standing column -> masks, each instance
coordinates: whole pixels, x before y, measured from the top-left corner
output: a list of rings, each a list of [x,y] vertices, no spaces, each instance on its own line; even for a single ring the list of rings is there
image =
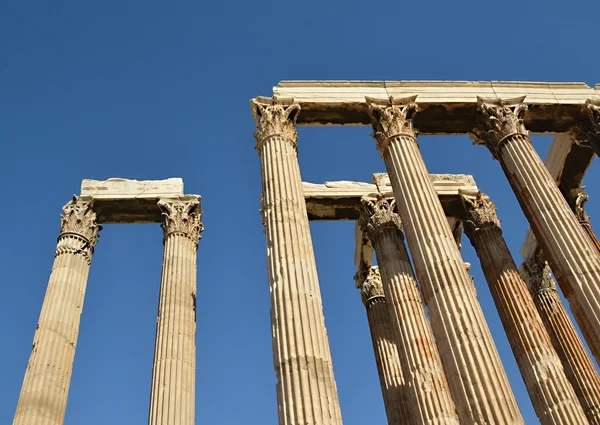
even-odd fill
[[[527,108],[522,102],[524,97],[503,101],[478,98],[478,128],[474,129],[476,143],[485,144],[495,158],[499,160],[536,238],[548,260],[562,289],[566,294],[572,292],[583,308],[596,335],[600,337],[600,256],[580,225],[547,169],[533,147],[523,122],[523,116]]]
[[[527,287],[520,274],[503,237],[496,211],[495,205],[480,192],[475,199],[463,198],[466,216],[464,229],[478,255],[486,279],[513,352],[537,415],[542,425],[575,424],[587,424],[587,420],[570,383],[566,377],[560,360],[543,325]]]
[[[63,207],[64,213],[61,217],[61,227],[53,266],[33,342],[33,346],[16,411],[13,425],[61,425],[64,419],[80,322],[90,265],[94,247],[98,239],[98,233],[101,228],[97,223],[91,202],[74,196],[72,201]]]
[[[461,423],[470,424],[522,424],[523,420],[477,298],[448,224],[441,204],[431,181],[419,149],[412,123],[412,117],[417,109],[413,98],[382,104],[370,103],[369,110],[372,118],[375,140],[383,158],[393,187],[399,213],[405,224],[405,233],[431,320],[432,326]]]
[[[253,99],[252,108],[257,128],[255,135],[261,163],[262,187],[262,212],[267,242],[268,274],[271,297],[271,313],[273,348],[277,385],[279,425],[340,425],[342,421],[328,340],[322,308],[322,302],[297,155],[297,133],[295,129],[295,121],[300,109],[297,104],[284,105],[285,101],[280,100],[274,105],[265,105]]]
[[[410,415],[415,424],[458,424],[458,419],[430,324],[426,315],[422,300],[403,239],[401,218],[394,211],[395,201],[381,197],[374,200],[362,198],[364,209],[361,221],[363,227],[374,247],[381,274],[385,296],[388,303],[393,335],[395,339],[407,388]]]
[[[386,413],[389,425],[403,425],[407,423],[411,423],[408,411],[409,407],[406,396],[406,388],[403,376],[396,343],[393,336],[390,317],[378,266],[357,272],[356,278],[357,286],[360,290],[361,298],[366,309],[369,326]]]
[[[196,353],[195,342],[196,320],[196,277],[197,271],[196,260],[198,243],[203,226],[201,222],[202,216],[199,198],[187,199],[160,200],[158,204],[164,216],[164,220],[161,226],[164,232],[164,251],[153,368],[149,420],[149,425],[193,425],[195,410],[195,391]]]
[[[560,299],[548,264],[533,258],[522,264],[521,270],[531,293],[536,307],[557,353],[561,360],[566,377],[570,382],[578,398],[590,425],[600,425],[600,378]]]

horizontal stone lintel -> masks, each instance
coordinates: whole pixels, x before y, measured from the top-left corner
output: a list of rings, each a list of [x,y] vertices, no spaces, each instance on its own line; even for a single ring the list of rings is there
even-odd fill
[[[201,196],[195,195],[184,195],[182,178],[171,178],[163,180],[145,180],[140,181],[117,178],[112,178],[104,181],[92,180],[87,179],[82,181],[80,197],[85,200],[92,200],[97,217],[98,222],[102,224],[128,224],[159,223],[163,221],[162,213],[157,203],[160,199],[199,200]]]
[[[394,194],[387,174],[379,173],[372,176],[375,183],[371,184],[362,182],[340,181],[317,184],[302,182],[309,220],[357,220],[360,214],[361,204],[361,197],[366,196],[376,197],[380,194],[390,197]],[[430,174],[432,181],[447,216],[452,217],[463,217],[464,211],[460,195],[475,196],[479,190],[471,175]]]
[[[584,83],[524,82],[423,81],[281,81],[273,90],[273,98],[258,96],[257,100],[269,103],[274,99],[293,99],[302,106],[297,121],[297,125],[370,125],[365,97],[385,100],[390,98],[399,99],[417,95],[416,101],[420,111],[415,115],[414,124],[420,134],[469,134],[475,125],[477,96],[494,99],[500,98],[507,99],[526,96],[524,103],[530,107],[525,117],[525,124],[532,133],[557,133],[568,132],[576,122],[587,118],[582,114],[581,107],[588,98],[600,99],[600,86],[590,87]]]

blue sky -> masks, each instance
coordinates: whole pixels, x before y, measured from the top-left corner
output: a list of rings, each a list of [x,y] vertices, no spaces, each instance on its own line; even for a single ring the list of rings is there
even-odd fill
[[[61,208],[79,188],[82,178],[184,179],[186,192],[203,195],[205,233],[198,252],[198,301],[196,423],[212,425],[276,425],[275,376],[271,348],[265,242],[259,214],[260,176],[248,99],[267,94],[282,79],[407,79],[566,81],[600,82],[597,48],[597,1],[407,2],[306,1],[302,2],[229,2],[159,1],[43,2],[5,0],[0,3],[0,174],[3,184],[0,303],[0,425],[11,424],[53,258]],[[147,420],[156,315],[162,256],[161,230],[158,225],[106,226],[101,235],[91,270],[65,423],[70,425],[145,424]],[[336,377],[345,425],[385,424],[385,417],[364,310],[353,280],[353,222],[311,224]],[[420,137],[421,150],[431,173],[472,173],[481,189],[496,200],[508,243],[517,261],[527,223],[498,164],[485,148],[473,146],[467,137]],[[304,181],[349,180],[370,181],[371,173],[385,171],[367,127],[361,128],[300,128],[299,155]],[[463,255],[473,266],[478,294],[527,424],[537,422],[473,250],[465,239]],[[587,176],[590,216],[600,218],[599,166],[593,164]],[[545,156],[551,137],[538,137],[533,141],[540,155]]]

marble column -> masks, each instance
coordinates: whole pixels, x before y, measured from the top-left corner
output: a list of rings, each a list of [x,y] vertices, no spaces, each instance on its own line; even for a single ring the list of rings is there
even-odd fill
[[[595,333],[592,325],[574,291],[563,291],[563,294],[569,303],[571,311],[589,347],[597,362],[600,363],[600,337]],[[600,244],[590,224],[590,219],[584,209],[584,205],[589,199],[588,195],[583,192],[583,186],[566,195],[566,199],[590,241],[594,246],[596,250],[600,253]]]
[[[523,420],[481,308],[450,229],[440,202],[420,153],[412,123],[412,117],[417,109],[414,98],[384,102],[367,98],[377,146],[385,162],[397,203],[398,212],[404,223],[405,234],[431,320],[432,327],[461,424],[522,424]]]
[[[187,197],[180,199],[165,199],[157,202],[163,214],[164,249],[153,368],[149,420],[149,425],[193,425],[195,412],[195,395],[196,349],[195,345],[196,313],[197,250],[200,233],[203,229],[201,208],[198,197]]]
[[[581,305],[596,335],[600,337],[600,255],[585,233],[546,167],[534,149],[523,122],[523,117],[527,107],[522,103],[524,97],[515,99],[501,100],[478,99],[477,128],[473,129],[476,142],[487,146],[495,159],[499,160],[535,236],[552,268],[560,286],[566,294],[572,293]]]
[[[101,226],[97,224],[96,216],[91,200],[75,197],[63,207],[63,211],[54,262],[33,342],[33,346],[16,411],[13,425],[61,425],[64,419],[81,316],[92,255]]]
[[[322,302],[297,154],[297,133],[295,129],[295,121],[300,109],[299,105],[283,100],[273,101],[277,104],[265,104],[252,100],[252,109],[257,128],[255,135],[261,164],[262,186],[262,212],[267,244],[267,256],[268,276],[271,295],[271,313],[274,362],[278,382],[277,386],[279,425],[340,425],[342,421],[328,340],[322,307]]]
[[[393,336],[388,305],[386,301],[378,266],[358,271],[356,277],[357,287],[360,291],[362,301],[365,306],[375,357],[387,418],[389,425],[402,425],[411,422],[409,414],[406,393],[406,389],[395,340]]]
[[[572,387],[565,374],[560,360],[545,329],[526,284],[520,274],[504,239],[494,204],[480,192],[475,198],[463,197],[466,216],[464,226],[465,232],[476,251],[498,312],[534,408],[542,425],[579,424],[585,425],[587,420]]]
[[[600,425],[600,378],[560,299],[548,264],[536,258],[532,258],[521,266],[521,273],[527,284],[538,312],[550,337],[555,350],[560,358],[567,378],[570,382],[578,398],[590,425]]]
[[[392,330],[397,346],[406,387],[410,416],[416,424],[458,424],[458,418],[432,332],[403,239],[401,218],[394,212],[395,200],[379,197],[374,199],[362,198],[364,209],[362,214],[361,223],[374,248],[381,275],[384,291],[391,316]]]

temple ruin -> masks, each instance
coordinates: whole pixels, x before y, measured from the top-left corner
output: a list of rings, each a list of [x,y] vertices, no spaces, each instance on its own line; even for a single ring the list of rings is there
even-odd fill
[[[309,221],[355,220],[355,284],[365,309],[389,425],[414,424],[525,424],[477,296],[477,285],[461,255],[461,245],[472,243],[533,406],[542,425],[600,424],[600,377],[585,347],[600,361],[600,246],[584,208],[587,197],[581,184],[594,156],[600,153],[600,88],[578,83],[459,82],[447,81],[282,81],[269,96],[250,100],[262,178],[261,216],[265,234],[279,425],[343,425],[327,334]],[[184,195],[182,179],[147,181],[112,179],[105,181],[83,180],[81,193],[64,206],[55,258],[13,424],[59,425],[63,424],[88,273],[100,229],[105,224],[160,223],[164,231],[164,253],[149,415],[149,425],[193,425],[195,406],[196,252],[203,226],[199,195]],[[519,265],[506,245],[500,221],[503,213],[472,176],[464,174],[430,174],[418,147],[418,135],[467,134],[490,153],[490,164],[497,160],[496,173],[503,171],[530,225],[521,252],[524,262]],[[320,183],[303,182],[298,161],[298,126],[342,126],[373,126],[374,147],[380,152],[387,173],[374,174],[371,182],[340,181]],[[532,146],[530,134],[554,134],[549,153],[544,162]],[[564,305],[556,288],[561,290],[568,302]]]

